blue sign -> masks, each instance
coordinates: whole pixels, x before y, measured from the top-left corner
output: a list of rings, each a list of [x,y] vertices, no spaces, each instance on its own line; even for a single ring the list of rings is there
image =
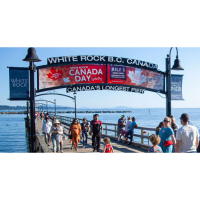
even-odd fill
[[[182,96],[182,85],[183,75],[171,75],[171,100],[184,100]]]
[[[10,92],[10,100],[29,100],[29,70],[28,68],[16,67],[9,67],[9,74]]]

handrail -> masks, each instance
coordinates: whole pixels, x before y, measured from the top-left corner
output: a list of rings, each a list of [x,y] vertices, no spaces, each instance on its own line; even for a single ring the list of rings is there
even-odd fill
[[[138,129],[141,130],[141,135],[137,134],[134,134],[134,138],[135,137],[141,138],[141,143],[144,144],[144,140],[142,139],[147,139],[148,141],[148,145],[149,143],[150,134],[149,131],[156,131],[156,129],[155,128],[143,127],[138,127],[134,129]],[[105,131],[105,135],[107,135],[108,130],[110,132],[114,132],[115,134],[114,138],[115,137],[117,137],[117,128],[118,124],[110,123],[104,123],[103,121],[103,125],[106,126],[102,129]],[[65,116],[56,115],[59,119],[60,117],[60,121],[67,125],[70,125],[72,122],[74,118],[73,117],[69,117]],[[110,126],[114,126],[115,128],[113,129],[107,128],[108,124]],[[80,123],[83,119],[81,118],[77,118],[79,122]],[[89,122],[91,122],[91,120],[86,120]],[[146,133],[148,135],[143,135]]]

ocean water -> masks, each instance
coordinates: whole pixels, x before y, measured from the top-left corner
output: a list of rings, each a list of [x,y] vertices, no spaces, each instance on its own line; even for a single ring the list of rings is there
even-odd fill
[[[23,114],[12,114],[8,115],[4,114],[5,115],[0,115],[0,122],[1,120],[0,129],[0,153],[24,153],[29,152],[28,145],[28,139],[26,138],[25,127],[25,123],[24,118],[27,116]],[[166,115],[166,109],[162,108],[157,109],[132,109],[132,113],[99,113],[99,119],[104,123],[113,123],[117,124],[118,120],[122,114],[127,118],[127,116],[136,117],[136,121],[139,127],[143,127],[156,128],[161,121],[162,121]],[[172,115],[174,115],[177,123],[181,128],[180,117],[182,113],[188,113],[190,117],[190,121],[192,122],[194,126],[200,129],[200,108],[177,108],[172,110]],[[92,120],[93,113],[77,113],[77,118],[84,118],[84,117],[88,120]],[[74,113],[68,114],[70,113],[56,113],[59,115],[71,117],[75,117]],[[134,137],[135,142],[140,142],[142,139]],[[140,130],[135,130],[135,134],[140,134]],[[108,132],[108,135],[114,135],[114,132]],[[107,126],[111,129],[114,129],[114,126]],[[144,144],[148,142],[147,140],[144,140]],[[150,131],[150,134],[155,133],[152,131]]]
[[[25,119],[26,115],[22,114],[1,114],[0,117],[0,153],[25,153],[29,152],[28,143],[28,138],[26,138],[25,125],[24,117]]]

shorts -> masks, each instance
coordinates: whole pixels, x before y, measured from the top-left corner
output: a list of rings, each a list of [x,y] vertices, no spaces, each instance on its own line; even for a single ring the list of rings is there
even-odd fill
[[[119,136],[121,132],[125,130],[125,127],[118,127],[117,132],[118,137]]]
[[[128,131],[123,130],[121,133],[122,136],[125,136],[126,135]]]

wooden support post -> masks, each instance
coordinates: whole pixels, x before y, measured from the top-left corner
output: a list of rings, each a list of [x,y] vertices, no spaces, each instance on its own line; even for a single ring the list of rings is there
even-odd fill
[[[143,137],[141,138],[141,142],[143,145]],[[141,130],[141,135],[143,136],[143,130]]]
[[[149,138],[148,139],[148,146],[149,144]],[[148,131],[148,135],[149,137],[149,132]]]
[[[106,132],[106,136],[107,134],[107,123],[105,126]]]
[[[115,138],[117,134],[117,132],[116,134],[117,128],[115,124]]]

